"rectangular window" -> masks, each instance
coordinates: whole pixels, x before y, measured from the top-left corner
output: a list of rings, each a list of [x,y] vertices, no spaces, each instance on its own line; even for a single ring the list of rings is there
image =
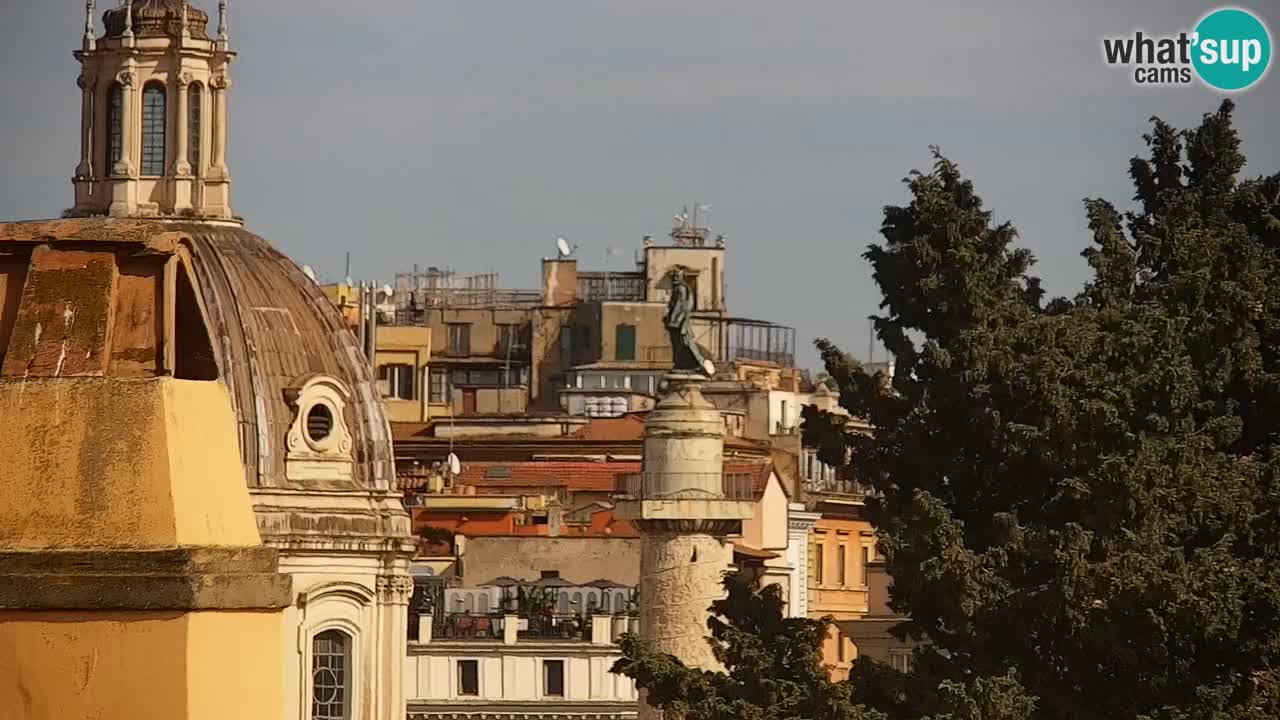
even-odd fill
[[[650,376],[646,375],[632,375],[630,378],[630,387],[633,392],[640,394],[653,394],[650,388]]]
[[[441,369],[431,369],[430,374],[429,397],[429,402],[436,403],[444,403],[448,394],[448,371]]]
[[[565,325],[561,325],[559,338],[560,344],[561,364],[566,366],[570,364],[572,359],[572,345],[573,339],[571,326]]]
[[[414,387],[415,369],[412,365],[404,364],[388,364],[379,367],[379,378],[387,382],[387,396],[400,399],[411,400],[415,397]]]
[[[814,580],[816,584],[821,585],[824,581],[823,564],[823,544],[819,543],[814,546]]]
[[[861,567],[860,571],[861,585],[866,586],[868,583],[869,572],[868,567],[870,559],[870,549],[864,545],[861,549]]]
[[[564,660],[545,660],[543,663],[543,674],[544,686],[543,695],[549,697],[564,697]]]
[[[847,549],[845,545],[841,544],[837,550],[837,570],[838,584],[842,587],[846,585],[846,575]]]
[[[636,350],[636,327],[633,325],[623,324],[616,326],[615,349],[615,360],[635,360]]]
[[[203,94],[201,85],[197,83],[191,85],[188,92],[188,108],[189,112],[188,127],[188,140],[189,146],[188,161],[192,168],[192,173],[197,176],[201,175],[202,124],[201,123]]]
[[[529,351],[529,326],[522,324],[499,324],[498,328],[498,356],[502,357],[519,354]]]
[[[528,366],[514,366],[508,369],[506,384],[513,387],[528,385],[529,371]]]
[[[149,84],[143,89],[141,173],[147,176],[164,176],[166,149],[166,90],[158,84]]]
[[[479,692],[478,660],[457,660],[458,684],[458,695],[463,696],[477,696]]]
[[[112,167],[121,160],[123,143],[123,88],[118,84],[113,84],[109,91],[108,112],[108,129],[109,133],[108,154],[106,165],[102,174],[109,175],[113,172]]]
[[[470,355],[470,335],[471,325],[468,323],[449,323],[447,326],[447,353],[453,355]]]
[[[501,384],[501,375],[499,370],[472,370],[470,373],[469,384],[474,385],[492,387],[497,386]]]
[[[908,651],[890,651],[890,665],[896,670],[902,673],[909,673],[911,665],[911,653]]]

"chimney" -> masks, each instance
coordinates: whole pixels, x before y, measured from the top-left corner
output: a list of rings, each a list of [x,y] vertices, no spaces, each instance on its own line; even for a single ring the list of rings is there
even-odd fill
[[[570,306],[576,303],[577,297],[577,259],[561,259],[544,259],[542,269],[542,285],[543,305],[553,307]]]

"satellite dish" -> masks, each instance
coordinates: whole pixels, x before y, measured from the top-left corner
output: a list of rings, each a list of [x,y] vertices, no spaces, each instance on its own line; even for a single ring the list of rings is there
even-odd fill
[[[556,242],[557,247],[560,257],[567,257],[573,252],[567,241],[564,237],[557,237]]]
[[[716,369],[715,363],[710,359],[703,359],[703,368],[705,372],[709,377],[715,375]]]
[[[304,274],[313,282],[316,282],[317,277],[313,269],[310,265],[304,265],[302,269]]]
[[[352,278],[348,275],[345,279],[345,284],[348,286],[354,286],[354,282]]]
[[[461,471],[461,464],[459,459],[455,453],[449,453],[447,460],[449,470],[452,475],[458,475]]]
[[[384,284],[382,289],[384,294],[388,297],[392,296],[394,291],[392,287],[388,284]]]

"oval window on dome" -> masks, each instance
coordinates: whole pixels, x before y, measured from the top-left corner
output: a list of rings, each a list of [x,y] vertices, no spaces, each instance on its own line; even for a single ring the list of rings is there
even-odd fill
[[[329,437],[333,430],[334,417],[332,411],[328,405],[323,403],[316,403],[308,410],[306,418],[306,428],[309,439],[313,442],[320,442]]]

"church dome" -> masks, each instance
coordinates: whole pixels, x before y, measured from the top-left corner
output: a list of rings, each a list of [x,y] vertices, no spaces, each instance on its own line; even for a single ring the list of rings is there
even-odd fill
[[[351,439],[352,476],[349,480],[321,479],[331,489],[393,489],[394,467],[389,425],[378,396],[373,372],[339,311],[295,263],[257,235],[237,227],[192,223],[172,226],[190,238],[192,259],[221,376],[230,391],[240,427],[242,454],[250,487],[289,487],[296,484],[285,470],[291,451],[287,438],[299,412],[291,401],[305,378],[321,376],[335,379],[349,394],[342,411]],[[316,480],[305,483],[314,488]]]
[[[338,310],[300,268],[261,237],[235,226],[125,219],[81,219],[0,224],[0,251],[9,251],[11,269],[28,278],[28,288],[45,296],[11,295],[22,304],[0,318],[40,312],[40,301],[75,307],[76,329],[54,371],[41,365],[58,343],[52,331],[35,333],[35,347],[19,331],[0,323],[0,357],[4,356],[7,333],[18,339],[8,343],[11,356],[20,345],[29,360],[5,359],[5,370],[30,367],[32,375],[134,377],[171,374],[179,379],[220,381],[229,391],[247,484],[252,489],[387,492],[394,488],[394,467],[389,425],[378,396],[373,372]],[[163,338],[136,322],[123,332],[119,323],[153,316],[151,310],[137,311],[138,286],[155,273],[137,269],[158,254],[175,258],[176,290],[161,314],[175,316],[173,337]],[[34,247],[65,248],[69,258],[94,256],[107,264],[107,286],[99,298],[84,290],[92,282],[70,279],[57,263],[38,267]],[[153,362],[160,344],[176,347],[175,363],[166,371]],[[117,329],[95,334],[87,317],[117,318]],[[80,356],[112,358],[111,364],[90,370]],[[309,413],[320,403],[326,406],[316,419]],[[0,311],[5,310],[5,293],[0,293]]]
[[[207,39],[208,14],[185,0],[127,0],[132,6],[132,27],[135,37],[177,37],[182,35],[182,20],[185,5],[190,36],[200,39]],[[107,38],[121,37],[127,24],[128,9],[124,4],[104,12],[103,19]]]

